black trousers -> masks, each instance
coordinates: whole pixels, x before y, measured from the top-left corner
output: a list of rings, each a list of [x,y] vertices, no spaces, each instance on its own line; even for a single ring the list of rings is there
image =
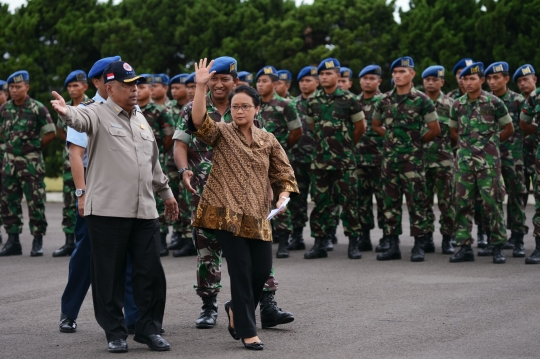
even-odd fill
[[[220,244],[226,258],[231,286],[231,294],[232,298],[231,305],[232,311],[234,315],[234,325],[237,335],[241,338],[249,338],[257,335],[255,315],[255,310],[259,302],[265,284],[269,277],[272,266],[272,242],[267,242],[259,240],[233,236],[231,232],[215,230],[215,234],[217,239]]]
[[[91,215],[86,217],[90,238],[92,255],[91,262],[91,277],[93,300],[95,316],[99,325],[105,330],[107,341],[127,338],[128,334],[123,312],[126,276],[126,260],[129,253],[133,268],[133,291],[135,303],[141,312],[135,324],[135,335],[159,334],[162,326],[166,297],[166,281],[159,254],[160,250],[160,239],[159,224],[157,219],[146,219],[107,217]]]

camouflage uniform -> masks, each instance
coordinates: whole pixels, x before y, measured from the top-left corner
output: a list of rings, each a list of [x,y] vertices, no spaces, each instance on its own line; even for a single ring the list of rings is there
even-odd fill
[[[345,235],[349,237],[358,237],[361,233],[358,211],[357,177],[356,168],[354,134],[354,123],[364,120],[364,114],[359,103],[353,94],[338,88],[333,94],[327,94],[322,90],[318,90],[308,99],[306,123],[314,126],[314,135],[316,147],[315,156],[311,166],[312,172],[312,192],[315,205],[310,217],[311,236],[316,237],[325,237],[329,236],[332,220],[334,199],[343,207],[341,214]]]
[[[463,92],[462,94],[460,87],[449,92],[446,96],[453,100],[457,100],[458,99],[465,94]]]
[[[75,191],[76,189],[71,170],[68,147],[64,144],[62,155],[63,161],[63,170],[62,174],[63,184],[63,200],[64,206],[62,212],[62,228],[64,233],[69,234],[74,234],[76,215],[77,208],[76,207],[76,200]],[[67,132],[67,125],[62,121],[59,118],[55,127],[63,129],[66,134]],[[70,99],[66,104],[71,106],[74,102]],[[89,99],[85,94],[84,96],[83,103]]]
[[[222,287],[221,278],[222,250],[213,232],[199,228],[193,228],[192,232],[195,246],[198,255],[197,260],[197,283],[193,286],[200,297],[211,297],[217,295]],[[192,109],[192,101],[183,107],[180,115],[181,119],[176,123],[176,130],[173,138],[188,144],[188,164],[194,174],[191,179],[191,185],[198,193],[191,195],[191,208],[195,210],[198,204],[212,167],[213,152],[212,148],[187,132],[187,125]],[[232,117],[229,108],[222,116],[212,102],[210,95],[208,93],[206,108],[209,116],[216,122],[232,122]],[[265,286],[264,291],[277,291],[278,283],[274,276],[273,268]],[[256,121],[256,126],[260,127],[261,118]],[[194,214],[193,210],[192,219]]]
[[[275,93],[273,97],[268,103],[262,102],[260,113],[263,121],[263,126],[266,130],[274,135],[284,149],[288,149],[289,132],[303,126],[298,118],[296,110],[294,105]],[[285,212],[276,216],[272,223],[273,230],[283,232],[290,234],[293,229],[290,210],[288,206]],[[276,196],[280,194],[273,194]]]
[[[535,169],[536,155],[536,151],[538,147],[538,135],[529,135],[524,138],[523,152],[524,166],[525,187],[524,202],[524,206],[527,206],[528,197],[530,190],[534,183]]]
[[[428,221],[427,230],[430,234],[435,232],[434,224],[435,220],[435,215],[433,210],[435,193],[437,194],[438,202],[438,206],[441,213],[440,218],[440,231],[442,235],[454,236],[455,232],[455,208],[454,201],[455,197],[454,174],[454,157],[452,149],[451,138],[449,126],[449,115],[450,109],[454,101],[450,98],[441,92],[434,104],[438,115],[441,132],[434,140],[424,144],[425,152],[426,192],[427,197],[426,208],[426,213]]]
[[[0,211],[7,234],[21,234],[23,225],[21,203],[23,192],[27,201],[29,212],[30,231],[33,236],[45,236],[47,225],[45,214],[45,167],[42,152],[41,136],[47,133],[55,132],[55,126],[47,109],[43,104],[27,96],[23,105],[19,107],[14,104],[11,99],[0,107],[0,130],[6,140],[5,154],[3,160],[3,182]]]
[[[427,220],[425,208],[426,198],[426,190],[424,160],[424,152],[422,140],[425,125],[438,119],[433,102],[423,93],[413,87],[408,95],[399,95],[393,90],[384,94],[382,99],[376,104],[373,119],[381,121],[386,129],[383,146],[382,183],[384,202],[384,234],[388,236],[398,236],[397,228],[401,225],[402,215],[402,198],[405,193],[410,218],[411,236],[423,236],[427,231]]]
[[[487,231],[491,232],[490,243],[494,245],[502,245],[506,240],[502,204],[505,192],[501,174],[501,164],[499,138],[500,129],[512,121],[503,102],[495,96],[483,91],[477,100],[470,102],[466,94],[455,101],[451,108],[449,126],[458,129],[458,140],[456,160],[456,243],[462,246],[471,245],[474,241],[471,235],[472,220],[474,212],[474,203],[478,195],[480,195],[483,212],[490,215],[485,217]]]

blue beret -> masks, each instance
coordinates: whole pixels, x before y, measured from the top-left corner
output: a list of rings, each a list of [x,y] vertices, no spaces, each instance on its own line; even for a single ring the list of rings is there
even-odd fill
[[[186,79],[188,78],[190,74],[186,73],[184,73],[176,75],[170,79],[169,84],[170,85],[177,83],[180,84],[185,84]]]
[[[445,72],[445,70],[443,66],[438,65],[434,65],[429,67],[424,70],[421,77],[424,78],[431,76],[434,77],[444,78]]]
[[[250,72],[244,71],[242,71],[238,73],[238,79],[241,81],[251,83],[253,82],[253,76]]]
[[[475,62],[471,59],[469,58],[463,58],[465,59],[461,59],[458,63],[457,62],[453,69],[453,74],[456,75],[457,71],[471,65],[471,64]]]
[[[81,70],[75,70],[69,74],[65,80],[64,84],[65,88],[71,82],[87,81],[87,77],[85,72]]]
[[[209,72],[216,71],[216,74],[236,74],[237,72],[237,63],[236,59],[226,56],[222,56],[224,57],[219,57],[215,59],[213,64]]]
[[[414,61],[411,57],[407,56],[405,56],[397,59],[391,64],[390,71],[392,71],[397,67],[414,68]]]
[[[154,78],[152,74],[141,74],[139,79],[138,79],[136,83],[139,85],[140,84],[151,84],[154,82]]]
[[[317,71],[318,75],[321,71],[325,70],[336,69],[340,69],[340,63],[337,59],[333,58],[327,58],[321,62],[317,68]]]
[[[186,79],[184,83],[187,85],[187,84],[191,83],[195,83],[195,72],[193,72],[193,73],[189,75]]]
[[[380,76],[382,75],[382,71],[380,66],[378,65],[376,65],[372,64],[374,65],[369,65],[363,68],[359,74],[358,77],[360,78],[366,75],[370,74],[374,74]]]
[[[297,81],[299,81],[303,78],[307,76],[317,76],[317,68],[313,66],[306,66],[300,71],[297,77]]]
[[[508,63],[500,61],[496,62],[489,65],[484,72],[485,76],[489,75],[506,71],[507,72],[509,71],[509,67]]]
[[[513,76],[513,81],[516,82],[518,78],[526,76],[531,74],[535,74],[535,70],[533,66],[529,64],[525,64],[517,69]]]
[[[340,70],[341,77],[345,77],[352,78],[352,70],[350,68],[346,67],[341,67]]]
[[[279,80],[290,81],[288,82],[292,81],[292,74],[290,71],[286,70],[279,70],[278,73],[278,78]]]
[[[8,83],[6,81],[2,80],[0,80],[0,90],[7,91],[8,91]]]
[[[92,79],[98,77],[98,78],[102,76],[103,72],[108,65],[113,62],[117,61],[121,61],[121,60],[120,56],[112,56],[114,57],[109,57],[103,58],[99,60],[93,65],[88,74],[88,78]]]
[[[26,70],[23,70],[15,72],[8,77],[7,82],[9,84],[14,83],[18,83],[26,81],[29,81],[29,74]]]
[[[470,65],[464,68],[460,74],[460,78],[464,76],[473,75],[473,74],[477,74],[484,71],[484,64],[481,62],[475,62]]]
[[[168,85],[170,80],[169,76],[165,74],[161,73],[162,74],[155,74],[153,75],[154,79],[154,83],[159,83],[163,85]]]
[[[264,66],[256,75],[256,79],[257,79],[262,75],[269,75],[272,79],[277,81],[278,77],[278,73],[276,69],[272,66]]]

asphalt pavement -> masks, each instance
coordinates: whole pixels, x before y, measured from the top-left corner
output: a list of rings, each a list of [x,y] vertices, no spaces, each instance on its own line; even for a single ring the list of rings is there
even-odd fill
[[[347,241],[340,226],[338,233],[339,243],[326,259],[304,260],[302,251],[291,252],[290,258],[273,260],[279,287],[276,297],[279,306],[294,313],[296,319],[293,323],[272,329],[260,330],[259,335],[265,344],[264,352],[250,352],[229,336],[223,305],[229,298],[229,278],[224,264],[223,289],[218,297],[219,309],[218,325],[214,329],[200,330],[194,327],[202,303],[193,290],[195,276],[195,257],[181,258],[166,257],[162,259],[167,278],[167,303],[164,322],[165,336],[173,348],[168,352],[150,352],[146,346],[128,339],[129,351],[124,357],[145,358],[441,358],[540,358],[540,265],[524,265],[524,258],[511,258],[511,251],[505,251],[508,263],[496,266],[489,257],[476,257],[476,262],[453,264],[440,251],[441,235],[435,235],[436,253],[427,255],[424,263],[413,263],[409,261],[413,240],[409,235],[408,217],[404,208],[404,234],[401,238],[402,261],[376,262],[374,252],[364,252],[361,260],[348,260],[347,255]],[[69,258],[52,258],[52,252],[63,244],[64,236],[61,230],[61,203],[48,203],[46,213],[50,225],[44,241],[44,257],[30,258],[31,239],[27,224],[21,237],[23,256],[0,258],[0,358],[102,358],[114,356],[107,353],[104,333],[95,321],[90,290],[79,314],[77,333],[69,334],[59,333],[60,298],[67,280]],[[531,222],[533,206],[527,206],[527,221],[531,229],[525,240],[526,251],[529,256],[534,247]],[[381,236],[381,230],[372,230],[372,241],[375,246]],[[307,227],[303,233],[309,247],[313,242]]]

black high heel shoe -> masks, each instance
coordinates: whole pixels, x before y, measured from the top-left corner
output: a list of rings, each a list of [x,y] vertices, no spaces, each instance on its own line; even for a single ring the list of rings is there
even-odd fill
[[[229,312],[230,306],[230,301],[227,301],[224,306],[228,319],[228,330],[233,339],[237,340],[241,339],[237,336],[235,329],[231,327],[230,322],[230,316]]]
[[[263,350],[264,348],[264,344],[263,342],[245,343],[244,338],[242,338],[241,341],[242,342],[246,349],[253,350]]]

